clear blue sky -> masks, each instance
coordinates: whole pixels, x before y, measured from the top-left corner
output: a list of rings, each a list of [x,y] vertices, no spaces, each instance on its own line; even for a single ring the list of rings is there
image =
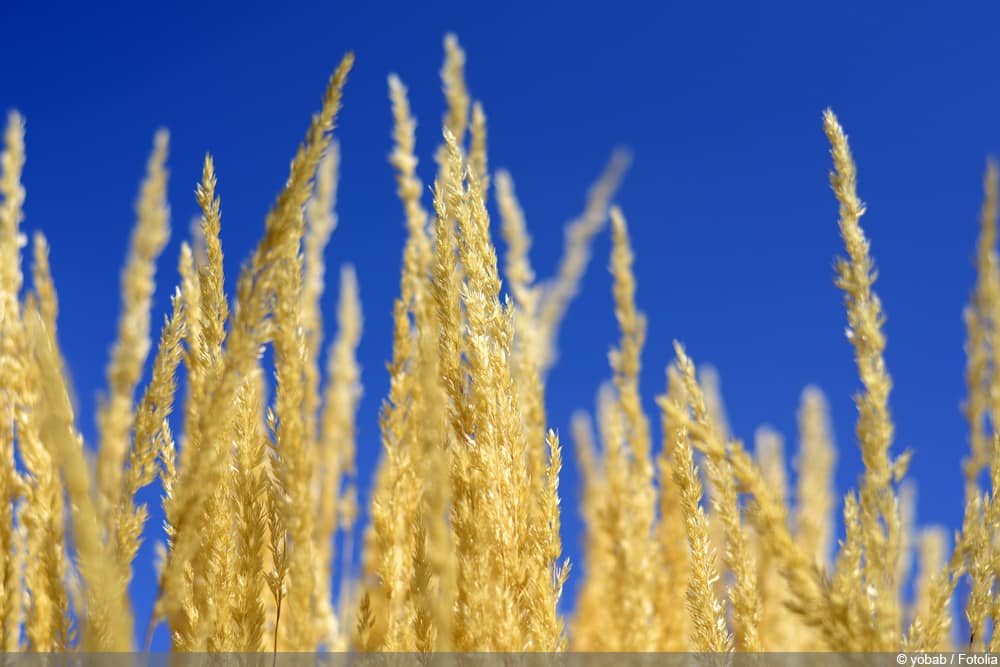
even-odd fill
[[[884,302],[898,446],[917,450],[910,472],[919,480],[918,514],[923,522],[957,526],[963,505],[959,461],[967,450],[967,431],[958,407],[964,395],[962,310],[974,281],[972,264],[985,156],[1000,149],[999,8],[995,3],[652,3],[297,3],[37,3],[9,0],[3,6],[0,108],[16,107],[27,116],[26,230],[45,230],[61,301],[60,338],[80,395],[81,429],[94,435],[93,409],[118,313],[118,277],[133,220],[132,205],[155,128],[169,127],[173,237],[160,265],[154,323],[166,312],[180,243],[196,210],[193,194],[205,150],[217,158],[228,278],[253,246],[332,68],[348,48],[357,55],[338,129],[343,155],[339,227],[331,241],[324,315],[332,322],[339,264],[356,263],[367,323],[360,351],[366,391],[360,414],[360,474],[367,481],[379,449],[377,410],[387,390],[391,305],[396,294],[404,225],[387,156],[391,147],[386,75],[396,71],[410,88],[426,182],[443,109],[438,77],[444,33],[455,30],[468,54],[467,81],[489,116],[490,165],[511,169],[535,240],[533,259],[540,275],[550,274],[560,250],[563,224],[580,210],[585,189],[617,143],[632,146],[636,159],[620,196],[637,251],[638,299],[651,324],[642,382],[651,415],[677,337],[696,360],[718,366],[734,431],[748,440],[761,422],[777,427],[794,452],[795,412],[802,387],[816,382],[830,397],[839,447],[838,492],[854,485],[861,466],[853,435],[856,377],[840,294],[833,285],[833,259],[841,252],[820,111],[831,105],[850,134],[860,172],[860,194],[870,207],[865,222],[881,275],[876,287]],[[561,359],[548,388],[549,423],[567,436],[571,411],[592,406],[595,389],[608,376],[607,351],[616,338],[607,267],[608,241],[603,236],[560,340]],[[581,549],[573,460],[563,474],[565,548],[577,562]],[[153,579],[149,549],[142,550],[134,593],[141,626],[148,613]]]

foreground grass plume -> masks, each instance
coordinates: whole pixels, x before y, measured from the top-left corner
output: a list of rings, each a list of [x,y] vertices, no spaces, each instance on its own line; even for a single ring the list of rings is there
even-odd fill
[[[816,386],[803,390],[790,480],[783,437],[771,429],[758,429],[751,450],[729,430],[717,374],[676,343],[655,419],[644,410],[639,378],[648,325],[637,298],[633,251],[625,215],[612,203],[629,165],[629,153],[619,149],[588,193],[582,213],[569,227],[555,276],[540,280],[532,264],[529,226],[509,171],[489,171],[487,111],[465,83],[466,54],[454,36],[447,36],[441,77],[446,107],[431,174],[421,172],[407,87],[395,74],[387,78],[393,121],[391,155],[405,232],[389,362],[390,388],[380,414],[382,452],[373,481],[358,480],[355,467],[360,379],[357,351],[363,329],[361,290],[352,266],[341,267],[336,317],[324,319],[325,249],[335,230],[340,154],[333,133],[354,57],[348,53],[337,67],[234,290],[223,274],[223,218],[215,160],[207,154],[195,195],[202,216],[177,258],[180,277],[156,342],[151,338],[157,269],[170,233],[167,131],[157,132],[136,205],[136,221],[120,285],[121,312],[93,447],[83,441],[58,340],[58,300],[45,235],[34,233],[28,289],[22,270],[25,121],[16,111],[8,114],[0,168],[0,651],[138,651],[134,638],[165,623],[176,651],[805,651],[994,650],[1000,647],[997,533],[1000,521],[1000,266],[997,259],[998,171],[987,164],[974,289],[966,312],[969,454],[956,472],[965,475],[964,520],[952,546],[941,527],[915,528],[907,452],[895,452],[883,312],[848,137],[830,109],[821,118],[833,157],[830,177],[845,254],[835,265],[860,383],[856,437],[865,469],[858,486],[837,502],[833,479],[837,454],[825,397]],[[598,392],[596,423],[581,411],[561,434],[546,412],[547,388],[562,324],[590,259],[594,238],[611,226],[610,287],[620,339],[609,355],[610,377]],[[160,489],[165,517],[152,618],[136,618],[127,594],[141,542],[155,532],[139,493],[152,484]],[[567,432],[582,479],[583,562],[572,567],[562,552],[560,482]],[[561,594],[569,576],[581,578],[575,606],[568,611]],[[358,528],[360,485],[370,488],[369,524]],[[846,535],[836,543],[834,511],[842,514]],[[359,539],[362,565],[356,572],[349,556]],[[333,319],[336,334],[324,342],[324,321]],[[963,618],[970,636],[956,638]],[[506,247],[498,253],[494,226]]]

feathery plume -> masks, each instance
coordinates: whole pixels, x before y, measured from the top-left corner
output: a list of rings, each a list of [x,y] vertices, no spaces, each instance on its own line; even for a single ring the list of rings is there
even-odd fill
[[[761,609],[763,582],[758,583],[758,575],[755,562],[742,527],[737,489],[730,462],[726,457],[726,447],[720,427],[712,421],[704,392],[697,382],[694,366],[680,345],[675,343],[677,362],[693,419],[706,439],[703,445],[707,454],[706,469],[716,497],[712,501],[723,528],[725,545],[724,562],[727,569],[734,574],[734,582],[729,592],[733,610],[733,624],[736,631],[737,648],[744,651],[756,652],[762,649],[762,635],[771,629],[767,626],[766,609]]]
[[[998,167],[992,159],[987,162],[983,183],[984,197],[980,217],[980,231],[977,243],[976,261],[977,281],[969,304],[963,312],[967,333],[966,350],[967,359],[966,380],[968,395],[963,408],[970,430],[970,455],[963,463],[963,470],[966,478],[967,496],[975,493],[978,488],[978,475],[991,459],[986,429],[988,420],[994,431],[1000,421],[1000,411],[995,394],[998,384],[997,358],[1000,353],[996,351],[1000,344],[1000,324],[997,320],[1000,312],[1000,271],[997,254]]]
[[[833,440],[828,407],[825,396],[818,388],[811,386],[803,390],[798,415],[799,439],[799,452],[796,462],[798,484],[796,491],[796,513],[794,519],[796,539],[818,564],[825,565],[829,562],[832,539],[834,498],[832,485],[836,451]]]
[[[719,575],[716,563],[716,554],[710,542],[707,521],[701,505],[702,488],[694,462],[692,449],[685,433],[675,441],[673,455],[676,462],[674,477],[680,492],[681,503],[691,555],[691,567],[688,584],[687,607],[692,628],[691,645],[700,651],[717,652],[726,652],[732,649],[732,638],[727,631],[723,602],[716,597],[713,588],[714,582]]]
[[[68,594],[64,583],[69,568],[64,531],[64,495],[54,450],[43,437],[39,414],[40,408],[40,379],[26,333],[20,337],[22,363],[19,399],[12,419],[17,429],[19,452],[25,468],[24,485],[24,501],[19,508],[19,522],[25,542],[19,552],[24,555],[24,588],[27,598],[24,621],[29,650],[40,652],[62,652],[69,649],[72,635]],[[39,309],[34,295],[28,295],[25,311],[34,312]]]
[[[128,259],[121,278],[122,309],[118,325],[118,336],[113,346],[107,371],[108,393],[101,406],[98,419],[99,431],[98,481],[100,511],[106,515],[117,505],[121,491],[122,470],[128,446],[128,436],[134,422],[133,406],[134,396],[150,346],[150,311],[155,282],[156,262],[169,237],[169,210],[166,200],[167,173],[166,166],[169,136],[165,129],[155,134],[153,151],[147,163],[146,176],[142,184],[136,206],[136,224],[132,234]]]
[[[126,596],[125,584],[117,568],[109,568],[107,564],[114,561],[113,553],[101,535],[99,514],[84,455],[82,439],[74,428],[75,420],[59,365],[59,357],[55,350],[55,343],[37,310],[26,315],[29,339],[34,343],[34,355],[38,365],[43,409],[41,416],[43,438],[52,443],[71,503],[73,522],[73,536],[86,597],[84,616],[81,620],[82,630],[82,649],[86,651],[130,651],[132,646],[132,615]]]
[[[831,110],[824,111],[824,129],[831,144],[834,168],[829,178],[840,207],[839,226],[849,258],[837,261],[837,284],[844,292],[849,324],[848,337],[854,347],[857,366],[864,389],[856,398],[859,416],[856,429],[865,468],[860,494],[860,517],[864,547],[864,576],[866,585],[872,587],[876,603],[873,620],[880,650],[895,650],[901,636],[901,611],[898,599],[900,581],[896,581],[896,570],[901,551],[898,504],[892,482],[900,478],[905,466],[905,458],[895,461],[889,458],[894,429],[888,406],[891,383],[883,357],[885,339],[882,329],[884,318],[880,300],[873,290],[875,271],[869,250],[869,242],[860,226],[860,219],[866,210],[856,192],[856,169],[845,134]]]
[[[556,275],[546,283],[539,307],[544,348],[541,367],[544,376],[556,362],[556,348],[561,325],[570,304],[579,291],[579,286],[590,259],[593,239],[603,228],[608,218],[610,204],[618,190],[631,162],[631,153],[623,148],[614,152],[600,177],[588,190],[585,208],[579,217],[566,226],[563,252]]]
[[[3,151],[0,155],[0,209],[0,553],[14,554],[14,508],[21,491],[21,481],[15,467],[14,450],[14,410],[19,400],[21,367],[19,344],[19,311],[18,294],[21,286],[20,253],[23,238],[19,230],[25,193],[20,181],[25,159],[23,118],[15,110],[8,114]],[[4,558],[0,570],[0,650],[16,650],[19,641],[18,618],[20,600],[16,558]]]
[[[685,596],[690,564],[684,518],[680,502],[679,489],[674,479],[673,472],[675,465],[672,443],[679,437],[684,437],[684,420],[677,419],[667,410],[661,410],[662,449],[657,459],[657,470],[660,494],[659,501],[659,518],[656,537],[658,541],[662,562],[660,575],[657,579],[656,616],[660,624],[660,651],[678,651],[687,648],[689,635],[688,616],[685,611]],[[667,386],[666,394],[657,400],[662,404],[687,407],[688,399],[681,374],[675,364],[671,364],[666,370]]]
[[[317,440],[318,412],[320,406],[319,375],[319,354],[321,349],[323,324],[320,302],[324,289],[325,268],[324,253],[330,238],[337,225],[336,202],[340,162],[339,144],[333,140],[319,164],[314,189],[305,207],[306,229],[303,246],[302,322],[307,355],[304,370],[306,384],[303,409],[305,414],[305,440],[312,447]]]
[[[308,197],[311,182],[320,158],[329,142],[335,116],[340,107],[342,91],[353,62],[353,55],[348,53],[331,77],[320,113],[314,117],[303,143],[292,162],[288,182],[265,221],[265,233],[241,275],[237,290],[237,305],[227,340],[218,382],[208,398],[196,426],[204,442],[216,442],[232,422],[218,417],[230,410],[243,381],[257,366],[260,345],[270,339],[269,308],[281,276],[288,273],[286,266],[297,255],[304,229],[302,209]],[[168,555],[162,575],[161,595],[157,606],[158,616],[170,615],[183,607],[181,592],[184,572],[200,541],[190,518],[200,516],[223,471],[229,452],[214,448],[181,473],[174,486],[176,492],[166,505],[168,519],[175,527],[177,538]],[[303,595],[296,603],[309,605],[310,595]],[[273,590],[280,590],[282,582],[272,578]],[[303,575],[298,585],[306,585],[310,578]],[[286,394],[284,405],[289,408],[294,405]],[[304,475],[306,471],[296,468],[295,472]],[[290,416],[293,425],[295,409]]]
[[[351,526],[343,523],[343,508],[355,469],[356,431],[355,416],[361,396],[360,373],[356,355],[361,336],[363,320],[356,276],[352,266],[346,265],[341,269],[340,295],[337,313],[338,333],[328,352],[327,384],[324,396],[319,445],[319,510],[316,522],[318,591],[332,591],[333,536],[339,527],[349,532]],[[320,612],[317,621],[323,623],[326,630],[321,635],[333,638],[330,629],[338,623],[327,595],[318,601]]]

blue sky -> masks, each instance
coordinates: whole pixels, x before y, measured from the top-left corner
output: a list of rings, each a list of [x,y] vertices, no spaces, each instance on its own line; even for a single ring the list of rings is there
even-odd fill
[[[94,436],[93,409],[116,326],[119,276],[133,219],[132,204],[156,127],[171,130],[170,189],[174,233],[160,266],[154,323],[167,311],[180,244],[197,209],[193,195],[205,151],[214,153],[219,178],[227,275],[232,280],[257,238],[330,72],[348,48],[357,54],[337,132],[343,149],[339,223],[328,252],[327,322],[333,320],[339,264],[356,264],[367,323],[361,350],[365,396],[359,417],[361,476],[368,479],[379,449],[377,409],[386,393],[391,311],[405,231],[389,164],[391,122],[385,76],[396,71],[410,88],[424,181],[428,181],[443,108],[438,77],[444,33],[454,30],[468,53],[467,81],[489,117],[490,163],[511,170],[535,241],[533,260],[540,275],[550,275],[561,249],[563,224],[581,210],[585,190],[616,144],[631,146],[635,161],[618,200],[627,215],[637,255],[638,300],[651,325],[641,384],[652,416],[676,337],[696,360],[718,367],[733,429],[747,440],[762,422],[778,428],[794,451],[795,413],[802,387],[818,383],[830,398],[839,447],[838,492],[854,485],[861,466],[853,435],[857,381],[840,294],[833,285],[833,260],[841,251],[820,112],[831,105],[850,135],[859,167],[859,189],[870,210],[864,221],[881,274],[876,287],[884,303],[897,446],[916,450],[910,474],[919,481],[918,515],[922,522],[957,526],[962,506],[960,459],[967,450],[967,430],[958,408],[964,395],[963,308],[974,280],[972,264],[985,157],[1000,149],[999,7],[991,3],[728,3],[197,3],[35,3],[5,2],[0,108],[17,107],[27,117],[26,230],[45,230],[61,302],[60,339],[79,393],[83,433]],[[581,297],[571,308],[560,340],[561,360],[548,385],[549,424],[567,434],[572,410],[591,407],[598,385],[608,376],[607,351],[616,339],[607,268],[608,238],[600,237]],[[581,549],[574,465],[569,460],[563,480],[565,549],[578,562]],[[142,550],[134,593],[141,626],[149,611],[152,576],[148,549]],[[570,598],[581,570],[571,575]]]

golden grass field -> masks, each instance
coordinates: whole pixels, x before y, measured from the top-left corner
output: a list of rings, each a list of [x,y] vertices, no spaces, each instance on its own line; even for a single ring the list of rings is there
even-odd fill
[[[107,367],[106,398],[99,407],[97,441],[84,446],[57,338],[58,303],[44,235],[36,233],[22,259],[24,118],[8,114],[0,171],[0,649],[37,652],[141,650],[135,639],[166,623],[174,651],[244,652],[299,651],[865,651],[996,650],[997,645],[1000,503],[1000,279],[997,256],[997,169],[987,168],[974,292],[966,312],[969,451],[961,466],[966,482],[964,522],[952,540],[940,527],[917,530],[906,482],[908,454],[894,452],[882,312],[848,138],[832,111],[823,114],[844,254],[835,267],[860,381],[856,438],[865,467],[857,488],[838,499],[833,482],[834,447],[823,393],[811,386],[802,393],[794,480],[788,478],[783,444],[776,434],[761,430],[752,449],[729,434],[714,374],[699,372],[679,342],[653,416],[645,413],[638,378],[647,329],[636,291],[628,224],[613,200],[628,158],[617,154],[590,193],[586,213],[570,226],[557,274],[539,281],[528,259],[531,242],[510,174],[488,168],[486,115],[465,88],[463,50],[449,35],[441,74],[448,109],[433,163],[432,201],[425,201],[406,87],[390,76],[395,172],[407,230],[389,359],[390,389],[380,416],[383,451],[371,489],[370,524],[356,528],[355,415],[361,391],[356,353],[363,326],[358,287],[350,266],[344,269],[326,367],[322,369],[324,250],[334,228],[339,159],[332,133],[354,57],[349,53],[335,71],[234,290],[223,277],[222,214],[213,159],[207,155],[197,197],[202,222],[176,259],[181,278],[158,336],[152,327],[156,267],[169,237],[166,132],[157,134],[136,205],[136,221],[121,281],[119,331]],[[546,419],[546,385],[562,320],[590,259],[592,240],[611,224],[611,287],[620,335],[593,420],[581,411],[561,438]],[[127,592],[150,513],[136,495],[158,479],[166,522],[153,619],[135,618]],[[586,526],[584,560],[570,568],[560,542],[560,513],[582,511]],[[560,506],[559,469],[570,452],[583,471],[582,507]],[[362,541],[361,573],[344,568],[333,544],[346,544],[356,532]],[[568,576],[581,578],[575,606],[567,613],[559,602]],[[659,419],[662,442],[654,444],[652,419]],[[846,531],[834,544],[839,515]],[[493,198],[500,225],[487,213]]]

